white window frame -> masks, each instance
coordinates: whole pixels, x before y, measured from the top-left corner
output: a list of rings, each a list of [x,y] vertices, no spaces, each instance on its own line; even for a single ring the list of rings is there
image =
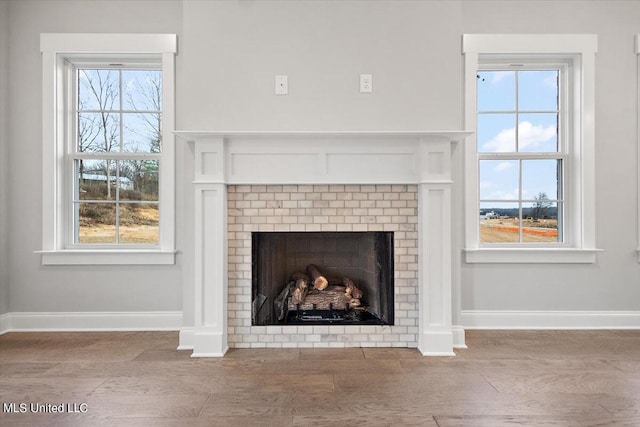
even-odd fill
[[[42,76],[43,187],[42,250],[37,252],[41,254],[43,265],[88,265],[161,264],[175,264],[175,148],[173,131],[175,127],[175,58],[177,39],[175,34],[48,34],[41,34]],[[160,63],[163,77],[162,100],[162,124],[163,146],[159,180],[160,240],[158,245],[150,248],[119,246],[112,248],[74,245],[72,240],[70,199],[71,169],[67,164],[67,155],[73,134],[70,130],[73,122],[69,93],[73,80],[68,64],[80,61],[109,59],[113,61],[121,60],[125,62],[152,57]]]
[[[512,56],[516,63],[524,57],[542,60],[546,58],[570,62],[569,68],[572,99],[570,109],[571,121],[568,140],[570,161],[569,170],[565,170],[565,239],[563,244],[536,246],[521,244],[514,244],[507,246],[488,247],[480,244],[478,215],[479,207],[477,135],[470,137],[465,146],[465,260],[469,263],[592,263],[596,262],[595,225],[595,128],[594,123],[595,101],[595,55],[597,51],[597,36],[588,34],[571,35],[537,34],[464,34],[463,39],[465,94],[465,129],[477,130],[477,108],[476,77],[480,66],[496,57],[507,58]]]

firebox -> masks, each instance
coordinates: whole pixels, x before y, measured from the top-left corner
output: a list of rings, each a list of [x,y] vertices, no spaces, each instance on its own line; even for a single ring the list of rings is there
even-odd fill
[[[394,325],[394,255],[393,232],[253,232],[252,237],[252,326],[318,324],[357,324]]]

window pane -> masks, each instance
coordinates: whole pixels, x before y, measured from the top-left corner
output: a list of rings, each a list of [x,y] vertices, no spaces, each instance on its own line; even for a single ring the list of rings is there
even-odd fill
[[[107,69],[101,70],[79,69],[77,77],[77,128],[78,134],[76,152],[89,153],[119,153],[125,158],[121,160],[93,159],[74,159],[74,197],[73,201],[75,230],[74,242],[88,244],[159,244],[159,160],[126,159],[128,153],[161,154],[161,129],[162,73],[158,70],[121,70]]]
[[[77,210],[77,243],[92,244],[110,244],[115,243],[115,203],[77,203],[75,206]]]
[[[479,114],[478,119],[477,133],[478,149],[479,152],[516,152],[515,114]]]
[[[119,243],[136,244],[158,244],[159,240],[159,213],[158,204],[144,203],[121,203],[120,208]]]
[[[123,151],[128,152],[159,153],[161,149],[161,118],[160,114],[154,113],[123,113]]]
[[[558,78],[559,72],[556,70],[529,70],[518,72],[518,109],[532,111],[558,111]]]
[[[75,160],[76,171],[77,187],[78,191],[77,198],[83,200],[111,200],[115,199],[116,195],[114,183],[116,179],[116,161],[110,160]],[[109,181],[112,185],[106,185]]]
[[[558,222],[558,204],[541,200],[537,202],[525,204],[523,208],[523,224],[522,234],[523,242],[531,243],[540,242],[545,243],[562,241],[559,231]]]
[[[119,72],[116,70],[102,70],[80,69],[78,72],[78,110],[81,111],[89,110],[93,111],[116,110],[120,108],[119,83]]]
[[[518,123],[518,147],[520,152],[558,152],[558,115],[545,113],[530,113],[528,114],[519,114]]]
[[[157,70],[123,70],[122,74],[123,84],[123,110],[148,111],[158,112],[161,111],[162,96],[161,71]]]
[[[479,191],[481,200],[519,200],[519,165],[517,160],[481,160],[479,163],[479,178],[480,176]]]
[[[114,113],[78,113],[78,135],[77,148],[78,152],[110,152],[119,151],[120,138],[120,134],[118,114]]]
[[[478,111],[515,111],[515,71],[479,71],[477,81],[477,105]]]
[[[519,243],[519,203],[503,203],[489,202],[480,204],[480,215],[479,219],[480,229],[480,243]]]
[[[534,200],[555,200],[561,198],[561,194],[559,191],[559,184],[562,171],[562,164],[561,160],[551,159],[542,159],[538,160],[522,160],[522,195],[523,199]]]
[[[119,194],[122,200],[149,201],[158,201],[159,187],[158,173],[159,163],[157,160],[128,160],[120,162],[120,169],[121,179],[126,179],[127,186],[121,185]]]

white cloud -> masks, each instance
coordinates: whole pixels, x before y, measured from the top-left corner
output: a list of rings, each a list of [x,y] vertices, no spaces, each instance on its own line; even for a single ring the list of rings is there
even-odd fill
[[[546,127],[539,125],[534,125],[530,122],[524,121],[519,123],[518,128],[519,145],[520,151],[531,150],[540,147],[545,143],[555,138],[557,134],[557,130],[555,125],[550,125]],[[482,145],[483,152],[509,152],[515,150],[515,128],[509,128],[501,131],[489,141]]]
[[[497,190],[490,193],[482,196],[483,199],[494,200],[518,200],[519,196],[519,190],[516,188],[511,191]]]
[[[553,89],[557,89],[558,85],[558,78],[556,74],[551,74],[544,79],[543,79],[542,83],[544,87],[547,87]]]
[[[493,76],[491,82],[491,84],[497,84],[501,82],[507,77],[512,76],[513,76],[513,72],[511,71],[494,71],[496,72],[492,72]]]
[[[509,169],[513,167],[514,165],[513,163],[508,161],[503,161],[505,162],[500,162],[499,164],[495,166],[493,170],[496,172],[501,172]]]

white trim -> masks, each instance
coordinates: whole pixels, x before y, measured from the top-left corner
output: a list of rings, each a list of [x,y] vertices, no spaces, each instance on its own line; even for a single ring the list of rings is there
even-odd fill
[[[478,205],[478,163],[477,144],[474,136],[469,137],[464,149],[465,163],[465,244],[466,262],[473,263],[559,263],[596,263],[595,220],[595,55],[597,51],[597,34],[464,34],[462,51],[464,55],[465,90],[465,129],[476,131],[476,76],[480,61],[480,55],[549,55],[556,58],[573,59],[572,84],[579,91],[573,95],[578,97],[574,104],[573,146],[571,155],[574,159],[568,185],[573,189],[566,202],[571,233],[564,247],[529,248],[525,246],[492,248],[481,247],[479,240]]]
[[[195,327],[181,327],[179,334],[179,344],[176,350],[193,350],[194,348]]]
[[[465,330],[463,326],[459,325],[452,325],[453,343],[453,349],[464,349],[468,348],[465,342]]]
[[[42,33],[40,39],[41,52],[74,53],[86,53],[90,54],[101,53],[132,53],[136,54],[147,53],[175,53],[177,49],[177,36],[173,34],[138,34],[84,33]]]
[[[6,313],[1,315],[0,316],[0,335],[4,334],[10,331],[11,321],[11,313]]]
[[[466,263],[540,263],[572,264],[596,263],[596,254],[602,250],[594,250],[563,248],[491,248],[487,249],[484,248],[480,249],[464,249]]]
[[[11,332],[50,332],[73,331],[83,332],[88,331],[177,331],[181,329],[183,315],[181,311],[157,311],[153,312],[18,312],[10,313],[0,316],[0,334]]]
[[[561,54],[578,53],[585,54],[597,52],[597,35],[593,34],[463,34],[463,53],[515,54]]]
[[[38,251],[34,252],[42,255],[42,264],[45,265],[170,265],[175,264],[175,256],[177,251],[134,250],[60,250],[58,251]]]
[[[226,184],[255,183],[262,185],[283,183],[298,184],[303,182],[316,184],[333,182],[339,184],[378,182],[382,184],[393,182],[393,176],[381,176],[380,164],[400,175],[397,182],[418,185],[418,301],[418,347],[424,355],[454,355],[452,347],[464,345],[464,332],[458,325],[455,338],[452,329],[452,253],[451,196],[452,144],[470,134],[466,131],[436,132],[200,132],[180,131],[175,134],[193,147],[194,175],[193,183],[195,212],[194,221],[194,330],[186,329],[181,334],[180,348],[193,348],[193,357],[220,357],[227,351],[227,233]],[[297,164],[298,168],[286,176],[278,175],[283,165]],[[344,174],[341,164],[357,165],[348,174]],[[247,157],[234,163],[234,155]],[[332,165],[328,159],[341,159]],[[265,155],[273,156],[265,161]]]
[[[262,185],[311,184],[411,184],[429,183],[446,185],[453,183],[447,171],[451,169],[450,144],[463,139],[471,133],[465,131],[435,132],[314,132],[263,132],[177,131],[175,136],[188,143],[194,143],[195,158],[199,160],[195,164],[194,184],[210,183],[239,185],[254,184]],[[296,166],[295,170],[265,167],[265,158],[268,164],[287,164]]]
[[[461,315],[461,321],[465,329],[540,329],[557,330],[580,329],[640,329],[640,311],[508,311],[476,310],[462,310]]]
[[[43,200],[42,215],[42,250],[35,252],[42,254],[42,264],[47,265],[71,265],[96,264],[100,265],[147,264],[175,264],[175,137],[173,132],[175,125],[175,55],[177,48],[177,36],[173,34],[67,34],[44,33],[40,35],[40,46],[43,58],[42,73],[42,163]],[[69,78],[65,64],[65,60],[117,58],[128,60],[149,55],[161,59],[163,79],[163,104],[162,121],[163,149],[160,166],[160,237],[159,244],[152,249],[125,247],[110,247],[106,250],[94,247],[85,249],[73,247],[68,226],[67,185],[65,162],[67,138],[65,132],[68,109],[65,105],[66,87],[65,80]]]
[[[217,130],[207,131],[206,130],[198,131],[176,130],[174,133],[179,137],[186,141],[192,142],[204,138],[221,138],[232,139],[243,138],[264,139],[271,138],[288,139],[302,137],[308,138],[339,137],[349,137],[363,139],[375,137],[386,137],[401,138],[405,137],[413,139],[423,137],[440,137],[449,141],[460,141],[471,134],[471,132],[462,130],[458,131],[315,131],[311,130],[307,131],[228,131]]]

